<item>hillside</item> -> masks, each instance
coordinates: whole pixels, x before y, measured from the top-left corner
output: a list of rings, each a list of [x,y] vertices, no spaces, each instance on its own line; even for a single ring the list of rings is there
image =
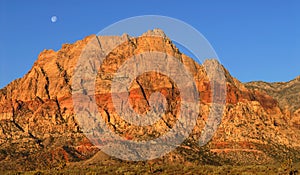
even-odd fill
[[[278,101],[280,107],[285,115],[286,116],[290,119],[291,125],[299,129],[300,125],[300,77],[296,77],[296,78],[288,82],[278,82],[274,83],[260,82],[252,82],[246,83],[247,88],[251,89],[255,89],[266,93],[271,96]]]
[[[59,51],[47,50],[42,51],[31,69],[25,76],[12,82],[0,91],[0,170],[28,170],[62,168],[66,166],[79,166],[76,162],[104,163],[108,158],[110,164],[127,162],[118,159],[104,156],[96,145],[85,136],[87,132],[78,117],[78,112],[74,107],[74,96],[77,92],[95,97],[97,109],[105,121],[109,129],[123,138],[134,141],[149,140],[161,137],[175,126],[179,116],[180,106],[183,101],[179,98],[182,93],[178,84],[168,76],[155,72],[150,71],[140,75],[132,81],[129,87],[129,102],[135,112],[143,114],[148,112],[153,103],[162,100],[161,95],[165,97],[164,106],[164,113],[157,122],[150,126],[136,126],[125,121],[115,108],[111,91],[114,76],[126,61],[138,54],[142,59],[151,51],[163,53],[169,57],[176,58],[190,73],[195,82],[196,91],[199,95],[199,113],[196,120],[196,125],[188,135],[188,138],[173,151],[158,159],[152,160],[169,164],[176,162],[181,163],[216,165],[249,165],[272,164],[291,159],[295,162],[300,162],[300,136],[299,119],[299,78],[287,83],[273,83],[255,82],[243,84],[230,75],[229,71],[215,60],[209,60],[201,65],[179,51],[169,38],[160,30],[155,29],[147,32],[139,37],[132,37],[126,34],[119,36],[89,36],[72,44],[64,44]],[[226,91],[226,104],[220,124],[211,141],[203,146],[199,147],[199,140],[212,108],[212,96],[211,83],[205,68],[205,64],[221,70],[225,73]],[[84,82],[76,86],[77,77],[73,75],[80,67],[89,66],[98,73],[94,83],[94,91],[86,91],[83,87]],[[83,52],[88,56],[96,56],[100,53],[106,56],[105,60],[99,65],[88,62],[79,62]],[[102,129],[95,121],[86,120],[87,124]],[[172,72],[172,76],[185,76],[180,72]],[[105,144],[107,140],[96,139],[98,144]],[[86,47],[91,44],[98,47],[92,48],[86,52]],[[138,64],[138,68],[146,69],[148,65]],[[182,89],[189,88],[190,84],[184,84]],[[129,146],[124,145],[124,150],[132,150]],[[190,96],[186,100],[192,100],[194,96]],[[155,92],[159,92],[157,96],[152,96]],[[82,101],[82,106],[86,105],[86,101]],[[155,112],[151,117],[157,117]],[[92,115],[87,112],[87,116]],[[127,112],[131,115],[132,111]]]

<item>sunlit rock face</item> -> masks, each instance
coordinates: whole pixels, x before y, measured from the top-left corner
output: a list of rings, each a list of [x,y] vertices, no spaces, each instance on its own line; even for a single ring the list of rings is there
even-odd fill
[[[208,60],[207,65],[220,66],[225,73],[226,83],[226,104],[221,123],[210,142],[203,147],[198,146],[198,141],[211,109],[212,101],[211,83],[203,66],[181,52],[163,32],[157,29],[149,31],[137,38],[131,37],[126,34],[119,36],[89,36],[72,44],[64,44],[59,51],[47,50],[42,51],[30,71],[23,77],[12,82],[0,91],[0,166],[2,170],[14,169],[21,170],[27,170],[58,167],[67,162],[71,162],[87,160],[98,152],[99,148],[86,138],[76,118],[72,98],[72,91],[80,89],[72,89],[73,74],[83,50],[89,42],[97,41],[100,45],[100,51],[107,55],[105,59],[97,69],[98,73],[95,80],[95,87],[94,96],[100,113],[110,130],[127,139],[139,141],[155,139],[165,134],[175,125],[180,113],[181,93],[176,82],[166,75],[152,71],[141,74],[130,83],[128,96],[130,105],[133,109],[132,113],[144,114],[154,109],[163,113],[159,119],[150,126],[136,126],[125,121],[115,109],[111,93],[111,87],[114,76],[124,63],[135,56],[148,52],[159,52],[176,59],[183,64],[193,78],[199,97],[199,114],[194,128],[186,141],[175,150],[161,158],[165,161],[196,162],[219,164],[225,163],[232,164],[259,164],[276,162],[286,157],[298,160],[300,159],[300,109],[299,78],[286,83],[274,83],[254,82],[243,84],[231,76],[228,71],[215,60]],[[110,48],[119,42],[118,47]],[[148,65],[136,65],[142,68]]]

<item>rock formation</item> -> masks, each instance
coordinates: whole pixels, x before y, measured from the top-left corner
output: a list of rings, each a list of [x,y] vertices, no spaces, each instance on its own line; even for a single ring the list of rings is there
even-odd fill
[[[76,162],[89,159],[100,150],[86,138],[76,118],[72,98],[72,92],[80,91],[80,87],[72,87],[74,72],[84,48],[91,42],[97,42],[101,53],[105,53],[106,57],[99,68],[96,68],[98,73],[95,82],[95,97],[99,111],[109,127],[112,131],[129,140],[147,140],[159,137],[173,127],[178,117],[180,92],[174,81],[167,76],[154,72],[147,72],[137,77],[131,84],[129,88],[129,101],[135,112],[142,114],[146,113],[151,107],[150,101],[159,101],[159,96],[150,96],[157,91],[164,96],[166,112],[162,119],[150,126],[138,127],[127,123],[117,113],[112,103],[111,90],[113,76],[126,60],[136,55],[151,51],[162,52],[179,60],[188,70],[194,79],[200,98],[200,111],[196,125],[186,141],[175,150],[160,159],[167,162],[178,161],[186,161],[211,164],[256,164],[273,163],[288,158],[298,161],[300,160],[300,133],[299,78],[286,83],[276,83],[254,82],[243,84],[231,76],[227,70],[214,60],[209,60],[213,65],[220,66],[225,73],[226,83],[226,105],[221,124],[210,142],[202,148],[197,144],[211,108],[211,84],[204,67],[179,51],[169,38],[160,30],[155,29],[135,38],[125,34],[121,36],[98,36],[92,35],[72,44],[64,44],[59,51],[47,50],[42,51],[30,71],[23,77],[12,82],[0,91],[0,166],[2,170],[29,170],[41,168],[50,168],[63,166],[69,162]],[[117,48],[110,48],[117,44]]]

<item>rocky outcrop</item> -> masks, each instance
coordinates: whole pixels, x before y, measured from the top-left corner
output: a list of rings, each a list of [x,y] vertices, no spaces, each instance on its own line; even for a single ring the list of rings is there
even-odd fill
[[[226,80],[226,105],[221,123],[211,142],[203,147],[198,146],[198,141],[211,109],[211,84],[204,67],[179,51],[169,38],[160,30],[153,30],[147,32],[140,37],[134,38],[125,34],[121,36],[89,36],[73,44],[64,44],[60,51],[45,50],[41,53],[31,69],[23,78],[15,80],[0,91],[0,155],[1,169],[5,170],[14,169],[29,169],[63,167],[66,163],[86,160],[100,150],[88,140],[82,132],[82,127],[77,122],[72,99],[72,92],[81,91],[82,87],[72,87],[74,72],[84,48],[91,42],[99,44],[100,53],[107,55],[97,70],[98,72],[95,82],[95,97],[99,111],[112,131],[129,140],[148,140],[161,136],[174,126],[180,110],[180,91],[174,81],[168,76],[155,72],[148,72],[138,76],[129,86],[129,102],[135,113],[145,114],[149,111],[153,102],[161,100],[161,94],[165,97],[165,115],[157,122],[150,126],[135,126],[124,121],[116,111],[112,101],[111,90],[113,76],[129,58],[151,51],[161,52],[175,58],[185,66],[195,81],[196,89],[200,96],[200,113],[197,119],[197,124],[188,138],[178,149],[164,157],[164,161],[182,161],[186,161],[219,164],[225,163],[232,164],[267,163],[279,161],[287,157],[296,160],[300,160],[300,132],[290,125],[297,125],[295,117],[291,117],[291,113],[296,117],[299,112],[297,103],[290,100],[290,95],[298,97],[296,85],[290,82],[284,85],[261,83],[266,84],[266,88],[261,88],[260,83],[250,83],[245,85],[232,77],[226,69],[222,66]],[[212,65],[221,66],[214,59]],[[279,95],[273,95],[281,88]],[[286,96],[286,101],[280,101]],[[115,44],[119,47],[112,48]],[[298,78],[293,82],[299,82]],[[296,92],[288,94],[292,91]]]
[[[299,95],[300,89],[300,77],[296,77],[296,78],[288,82],[279,82],[273,83],[261,82],[252,82],[246,83],[246,86],[250,89],[255,89],[258,91],[264,92],[272,97],[277,100],[282,111],[287,118],[290,123],[291,127],[295,127],[296,129],[300,129],[300,93]]]

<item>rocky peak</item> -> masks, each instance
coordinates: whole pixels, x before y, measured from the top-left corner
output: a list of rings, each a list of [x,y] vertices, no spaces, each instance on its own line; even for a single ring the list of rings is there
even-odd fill
[[[298,76],[294,79],[297,81],[300,81],[300,76]]]
[[[68,162],[86,160],[99,150],[87,140],[80,129],[73,107],[72,92],[81,88],[73,89],[72,84],[75,66],[82,65],[78,61],[87,45],[92,41],[97,47],[97,54],[106,54],[105,58],[99,69],[96,81],[95,97],[101,114],[112,131],[129,140],[145,140],[158,137],[169,131],[176,121],[180,105],[180,93],[175,82],[165,75],[153,72],[148,72],[136,78],[129,88],[130,103],[135,111],[142,114],[150,110],[152,94],[158,92],[166,98],[165,104],[168,109],[162,119],[151,127],[136,127],[125,122],[115,110],[112,102],[111,91],[112,78],[125,61],[137,55],[142,55],[146,52],[153,51],[165,53],[178,59],[192,75],[195,81],[196,88],[200,95],[200,113],[195,127],[183,147],[173,153],[177,157],[186,161],[202,160],[199,156],[199,146],[191,146],[198,141],[211,109],[211,84],[204,67],[179,51],[161,29],[153,29],[145,33],[140,37],[135,38],[125,34],[121,36],[98,36],[92,35],[72,44],[64,44],[59,51],[45,50],[41,53],[31,69],[23,78],[14,81],[0,91],[0,162],[3,169],[31,169],[44,168],[49,165],[58,167],[61,162]],[[299,97],[294,88],[299,86],[286,85],[282,91],[283,96],[275,96],[275,92],[261,89],[259,83],[243,84],[231,76],[228,70],[222,67],[225,73],[227,92],[225,109],[222,122],[211,142],[207,145],[208,151],[214,153],[212,158],[214,162],[225,161],[235,164],[241,164],[249,162],[274,162],[279,157],[283,158],[287,154],[278,148],[285,147],[294,158],[300,158],[298,152],[300,136],[298,130],[291,128],[289,124],[291,120],[283,113],[277,102],[291,91],[292,98]],[[210,66],[215,67],[221,67],[217,60],[210,60]],[[267,84],[267,89],[271,88],[273,84]],[[292,103],[285,103],[290,107]],[[260,152],[255,156],[253,152]]]
[[[158,28],[151,30],[149,30],[141,35],[142,36],[154,36],[166,38],[167,37],[163,30],[162,30]]]

